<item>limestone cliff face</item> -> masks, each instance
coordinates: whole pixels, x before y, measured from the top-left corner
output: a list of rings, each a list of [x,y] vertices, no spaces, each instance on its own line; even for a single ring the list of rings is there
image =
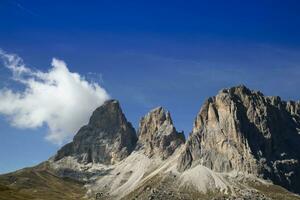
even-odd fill
[[[152,110],[147,115],[142,118],[140,122],[138,134],[139,138],[138,143],[138,149],[142,149],[146,155],[150,157],[154,155],[159,155],[163,159],[165,159],[172,155],[176,148],[185,142],[185,139],[183,133],[177,132],[174,126],[169,112],[160,107]]]
[[[94,111],[89,121],[88,125],[82,127],[75,136],[71,143],[67,144],[58,151],[54,159],[58,160],[66,156],[72,156],[82,163],[88,163],[92,162],[95,163],[112,164],[121,160],[128,156],[134,149],[137,141],[137,137],[134,129],[130,123],[126,119],[117,100],[109,100]]]
[[[300,191],[300,102],[284,102],[278,97],[267,97],[259,92],[251,91],[243,85],[220,91],[217,96],[210,98],[205,102],[195,120],[193,129],[191,134],[180,157],[178,166],[181,171],[198,164],[202,164],[218,172],[228,172],[234,170],[252,174],[272,180],[276,183],[298,192]]]

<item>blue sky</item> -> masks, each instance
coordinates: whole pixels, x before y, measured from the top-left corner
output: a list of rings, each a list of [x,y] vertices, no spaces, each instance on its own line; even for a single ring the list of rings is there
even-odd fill
[[[193,1],[90,1],[86,4],[82,1],[59,1],[1,0],[0,5],[0,48],[5,51],[19,55],[29,67],[43,71],[49,70],[52,58],[56,57],[66,62],[70,71],[76,72],[90,80],[96,80],[108,92],[111,97],[119,100],[128,119],[137,127],[139,119],[152,108],[161,105],[170,111],[178,130],[184,130],[187,136],[192,127],[193,121],[203,102],[209,96],[213,96],[222,88],[245,83],[249,88],[261,90],[265,95],[278,95],[285,99],[300,99],[299,87],[300,83],[300,1],[288,1]],[[0,174],[20,168],[36,164],[48,158],[58,150],[59,146],[44,139],[48,131],[47,126],[31,129],[21,129],[11,126],[6,116],[0,115]],[[23,90],[11,82],[9,70],[0,65],[0,88],[8,87],[14,90]]]

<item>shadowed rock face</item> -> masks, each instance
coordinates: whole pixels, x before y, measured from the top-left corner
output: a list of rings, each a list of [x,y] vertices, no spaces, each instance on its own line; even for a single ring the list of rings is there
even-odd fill
[[[139,138],[138,143],[138,149],[142,149],[146,155],[150,157],[154,155],[159,155],[163,159],[165,159],[172,155],[176,148],[185,142],[184,134],[181,132],[177,132],[174,126],[169,112],[164,110],[161,106],[157,108],[152,110],[145,116],[141,119],[138,134]]]
[[[128,156],[134,149],[136,145],[137,139],[135,131],[131,124],[126,119],[117,100],[109,100],[93,112],[88,125],[82,127],[75,136],[71,143],[67,144],[58,151],[54,159],[58,160],[66,156],[74,156],[80,163],[87,163],[91,162],[95,163],[112,164],[121,160]]]
[[[204,165],[218,172],[228,172],[234,170],[253,174],[265,178],[270,179],[275,183],[283,186],[293,191],[300,193],[300,102],[287,102],[283,101],[278,97],[267,97],[259,92],[251,91],[243,85],[220,91],[217,96],[210,98],[205,102],[196,118],[192,132],[179,159],[179,170],[184,170],[198,164]]]

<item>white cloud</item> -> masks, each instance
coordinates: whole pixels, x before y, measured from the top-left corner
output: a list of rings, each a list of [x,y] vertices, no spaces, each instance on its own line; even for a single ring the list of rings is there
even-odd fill
[[[8,117],[10,124],[19,128],[34,128],[46,125],[49,129],[46,139],[54,143],[60,144],[65,141],[70,139],[78,130],[82,125],[86,124],[93,110],[104,103],[109,97],[106,91],[96,82],[89,82],[77,73],[70,72],[64,61],[53,58],[52,63],[52,68],[46,72],[36,70],[26,67],[22,59],[16,55],[6,53],[0,49],[0,57],[4,64],[12,73],[13,80],[16,81],[24,86],[24,90],[15,91],[10,88],[4,88],[0,89],[0,113]]]

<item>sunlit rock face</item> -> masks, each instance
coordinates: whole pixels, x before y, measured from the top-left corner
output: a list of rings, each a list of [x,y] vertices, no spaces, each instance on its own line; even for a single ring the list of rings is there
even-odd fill
[[[244,85],[231,88],[221,90],[215,97],[211,97],[205,102],[195,120],[192,132],[186,143],[185,148],[179,159],[179,170],[183,171],[196,165],[201,164],[217,172],[229,172],[234,170],[246,173],[250,173],[265,178],[270,179],[276,183],[298,192],[300,191],[300,102],[287,102],[283,101],[278,97],[268,97],[259,92],[249,90]]]
[[[178,132],[174,126],[171,118],[170,113],[161,107],[159,107],[152,110],[146,115],[141,119],[139,127],[138,135],[139,137],[137,149],[143,151],[147,156],[151,157],[155,155],[159,156],[163,159],[165,159],[172,155],[177,148],[185,142],[184,134],[182,132]]]
[[[125,158],[134,150],[137,141],[137,137],[134,129],[130,123],[127,120],[122,111],[118,101],[114,100],[109,100],[94,111],[87,125],[82,127],[75,136],[72,142],[66,145],[60,149],[55,157],[55,161],[67,156],[73,156],[81,163],[94,163],[113,164]]]

